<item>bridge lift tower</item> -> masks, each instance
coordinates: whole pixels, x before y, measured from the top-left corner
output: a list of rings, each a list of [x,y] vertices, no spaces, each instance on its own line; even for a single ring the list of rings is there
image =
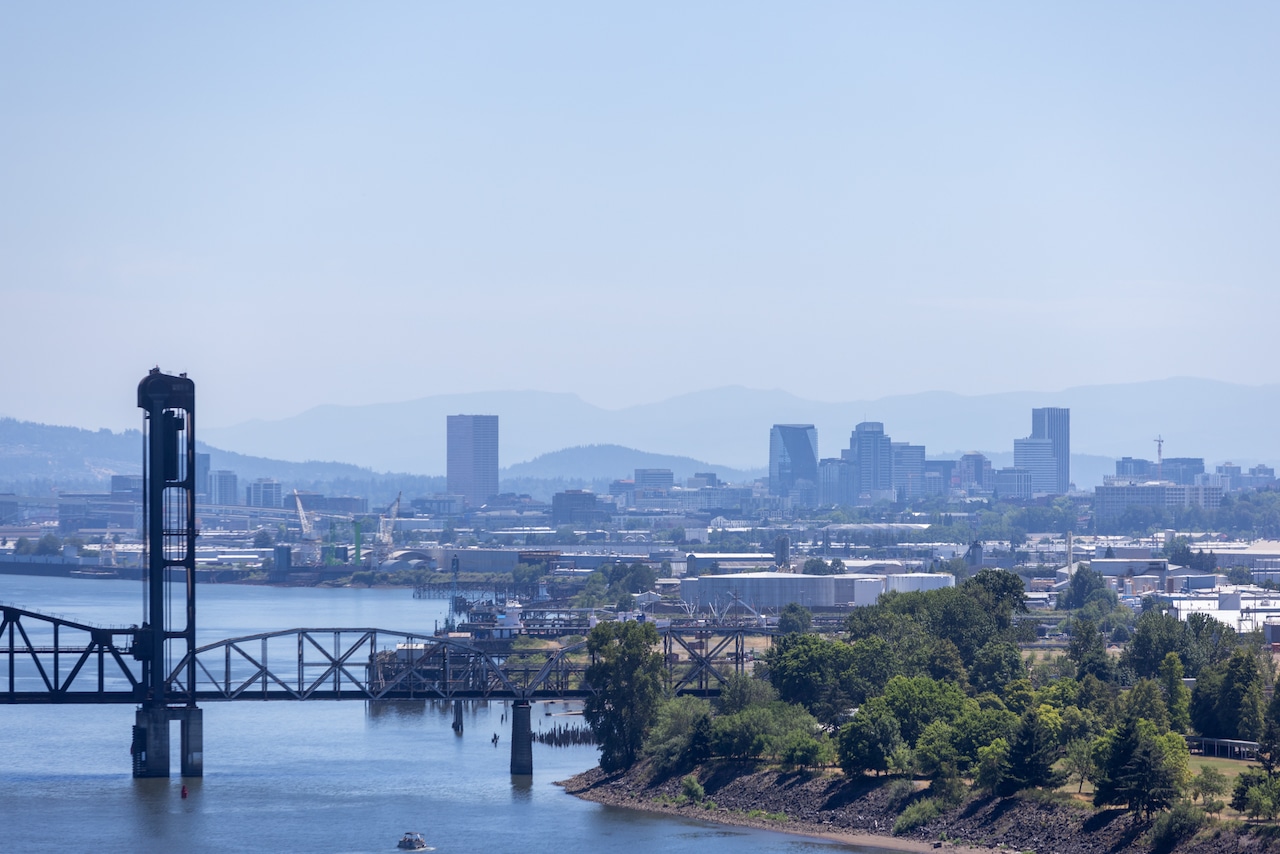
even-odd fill
[[[195,581],[195,383],[185,375],[165,375],[156,367],[138,385],[138,406],[145,410],[144,527],[146,538],[146,589],[144,623],[135,636],[133,656],[142,662],[141,705],[136,714],[132,746],[134,777],[168,777],[170,772],[169,730],[172,721],[180,722],[182,777],[203,777],[203,743],[202,710],[196,707],[194,690],[196,634]],[[166,691],[168,645],[184,643],[188,667],[186,696],[169,696]],[[185,586],[185,627],[175,629],[166,586],[172,571],[181,569]]]

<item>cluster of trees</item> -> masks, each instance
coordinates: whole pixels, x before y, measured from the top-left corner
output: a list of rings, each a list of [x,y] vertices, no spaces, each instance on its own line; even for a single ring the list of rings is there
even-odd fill
[[[652,757],[655,767],[664,772],[680,770],[713,757],[771,760],[802,766],[830,764],[836,756],[830,738],[813,716],[799,706],[781,701],[769,682],[744,676],[732,678],[715,703],[688,696],[668,698],[664,695],[657,631],[651,623],[607,622],[598,624],[587,638],[592,661],[584,678],[599,690],[585,702],[584,716],[601,748],[600,767],[610,773],[632,766],[643,754]]]
[[[617,606],[619,610],[628,610],[632,607],[634,594],[652,590],[657,578],[657,572],[651,567],[641,563],[628,564],[622,562],[615,564],[605,564],[590,575],[584,587],[573,599],[574,607],[592,607]]]
[[[843,562],[839,557],[835,558],[829,563],[821,558],[815,557],[806,560],[803,566],[803,573],[813,575],[838,575],[845,573],[845,566]]]
[[[51,533],[42,536],[34,542],[27,537],[19,537],[14,543],[14,554],[19,555],[52,556],[61,554],[63,542],[59,537]]]
[[[1237,779],[1231,801],[1233,808],[1254,818],[1275,819],[1280,812],[1280,697],[1274,696],[1266,710],[1258,753],[1259,766],[1242,773]]]
[[[794,630],[777,638],[754,677],[734,678],[716,701],[663,697],[656,631],[648,624],[604,623],[593,630],[589,643],[595,660],[587,679],[602,689],[588,704],[587,718],[602,745],[602,768],[619,771],[647,755],[659,771],[673,773],[714,757],[758,759],[802,766],[836,763],[848,774],[898,774],[927,778],[935,801],[953,803],[967,778],[978,790],[1001,796],[1034,787],[1092,783],[1096,806],[1117,805],[1147,818],[1178,804],[1175,826],[1187,823],[1193,795],[1208,812],[1221,811],[1226,779],[1210,767],[1193,777],[1184,733],[1260,741],[1260,768],[1240,776],[1231,804],[1247,814],[1270,818],[1280,814],[1280,699],[1265,704],[1263,689],[1276,675],[1259,639],[1200,614],[1183,622],[1153,607],[1142,614],[1118,663],[1109,655],[1092,607],[1111,607],[1086,569],[1069,592],[1082,604],[1074,617],[1067,655],[1048,666],[1023,659],[1018,646],[1025,632],[1014,617],[1025,608],[1022,581],[1007,571],[984,569],[957,587],[919,593],[890,594],[850,615],[841,640],[806,633],[798,608]],[[1185,675],[1198,678],[1194,692],[1183,683]]]

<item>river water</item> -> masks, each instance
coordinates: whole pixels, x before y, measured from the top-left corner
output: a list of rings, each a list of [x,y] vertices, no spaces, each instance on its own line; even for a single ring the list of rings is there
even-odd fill
[[[521,783],[509,775],[509,723],[502,723],[504,703],[468,703],[463,736],[453,734],[451,708],[426,702],[233,702],[204,705],[204,778],[186,781],[190,797],[181,799],[175,726],[171,780],[134,780],[129,769],[133,706],[0,706],[0,852],[390,852],[404,831],[419,831],[441,852],[562,852],[643,851],[716,853],[870,851],[789,835],[689,821],[603,806],[565,795],[553,782],[595,766],[596,748],[534,746],[534,777]],[[202,584],[197,592],[200,642],[272,630],[302,627],[367,627],[428,633],[445,614],[445,601],[413,599],[410,590],[287,589]],[[99,625],[128,625],[142,620],[142,584],[128,581],[0,576],[0,601]],[[534,706],[534,729],[582,719],[562,717],[565,705]]]

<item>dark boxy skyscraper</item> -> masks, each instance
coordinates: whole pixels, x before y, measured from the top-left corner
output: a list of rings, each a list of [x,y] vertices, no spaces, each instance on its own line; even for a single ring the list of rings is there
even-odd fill
[[[770,493],[774,495],[788,495],[798,488],[812,492],[815,500],[818,481],[818,461],[816,428],[811,424],[781,424],[772,426],[770,435],[769,477]]]
[[[463,496],[470,506],[478,508],[498,493],[498,415],[454,415],[447,417],[447,491],[451,494]]]
[[[1056,475],[1055,494],[1064,494],[1068,493],[1070,482],[1070,408],[1045,407],[1032,409],[1032,428],[1031,439],[1047,439],[1053,442],[1053,455],[1056,466]]]

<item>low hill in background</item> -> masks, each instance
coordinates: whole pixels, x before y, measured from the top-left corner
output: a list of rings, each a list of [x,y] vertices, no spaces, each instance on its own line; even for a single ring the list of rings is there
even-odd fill
[[[240,452],[278,459],[342,459],[375,469],[441,474],[445,469],[446,415],[462,413],[497,414],[500,418],[500,463],[511,466],[566,448],[614,444],[750,470],[767,464],[769,428],[775,423],[812,423],[817,425],[820,457],[837,457],[858,421],[882,421],[893,440],[926,445],[931,456],[958,449],[1011,454],[1014,440],[1030,434],[1032,407],[1069,406],[1073,456],[1155,458],[1154,438],[1163,435],[1166,457],[1204,457],[1209,466],[1229,460],[1243,465],[1280,459],[1271,426],[1280,416],[1280,385],[1246,386],[1187,377],[1149,382],[1078,387],[1055,392],[1019,392],[972,396],[935,392],[842,402],[808,401],[782,391],[727,387],[616,410],[594,406],[574,395],[537,392],[495,392],[434,396],[405,402],[364,406],[322,406],[279,421],[256,421],[201,432],[204,439]],[[1087,489],[1100,482],[1095,468],[1072,473],[1075,484]],[[850,396],[856,396],[856,382],[851,381]]]

